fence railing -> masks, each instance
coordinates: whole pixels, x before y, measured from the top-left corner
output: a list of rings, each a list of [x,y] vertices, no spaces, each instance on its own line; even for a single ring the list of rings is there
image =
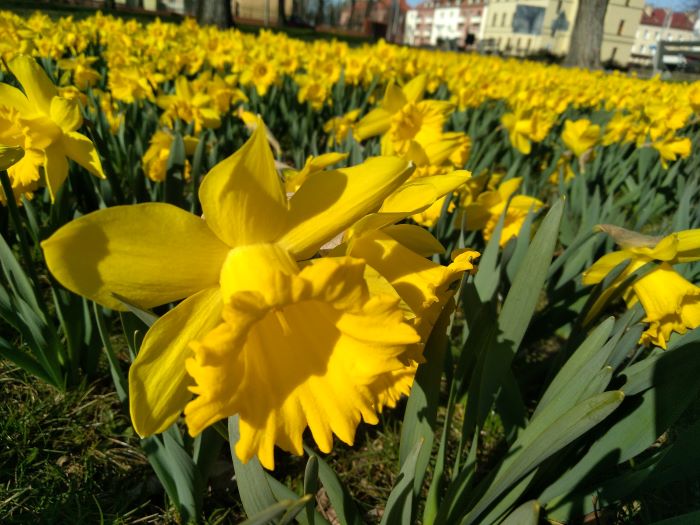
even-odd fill
[[[670,65],[679,66],[685,66],[690,62],[700,62],[700,40],[696,41],[662,41],[658,42],[656,53],[653,63],[655,73],[662,71]],[[675,59],[670,58],[675,56]]]

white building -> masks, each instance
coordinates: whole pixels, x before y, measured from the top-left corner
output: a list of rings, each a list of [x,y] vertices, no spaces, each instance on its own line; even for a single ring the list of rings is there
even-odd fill
[[[647,66],[652,65],[653,58],[656,53],[659,41],[674,41],[678,42],[700,40],[693,31],[697,16],[681,12],[674,12],[668,9],[656,8],[647,6],[644,10],[640,24],[636,32],[631,52],[631,63]]]
[[[452,41],[459,47],[471,46],[479,36],[486,3],[484,0],[427,0],[407,12],[404,33],[404,43],[419,46],[429,45],[434,46],[443,41]]]

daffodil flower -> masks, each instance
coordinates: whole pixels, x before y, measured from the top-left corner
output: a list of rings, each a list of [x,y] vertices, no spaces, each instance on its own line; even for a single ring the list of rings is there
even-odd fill
[[[397,158],[372,158],[359,166],[327,172],[309,178],[289,200],[284,193],[261,121],[248,142],[234,154],[217,165],[204,178],[199,193],[204,219],[167,204],[152,203],[103,209],[71,222],[42,243],[49,270],[64,286],[109,308],[124,310],[121,298],[143,308],[185,299],[152,325],[129,372],[131,416],[136,431],[144,437],[165,430],[185,409],[191,432],[197,432],[209,422],[241,410],[241,446],[237,450],[242,459],[257,454],[266,466],[272,467],[272,442],[297,453],[297,435],[307,422],[321,445],[328,444],[326,430],[314,428],[313,417],[319,417],[343,440],[360,415],[372,419],[367,411],[373,400],[342,397],[369,391],[372,380],[371,362],[356,362],[357,372],[336,388],[344,395],[315,402],[340,409],[335,420],[321,410],[311,414],[311,401],[327,381],[338,380],[334,358],[342,367],[349,356],[377,352],[388,360],[374,372],[383,373],[401,361],[402,349],[419,341],[412,328],[385,330],[371,316],[394,327],[398,322],[396,300],[370,299],[356,276],[358,262],[341,260],[298,268],[295,262],[311,258],[323,244],[368,213],[378,209],[385,198],[411,174],[408,162]],[[217,397],[213,391],[230,392],[227,382],[238,387],[235,399]],[[286,374],[293,378],[268,391],[269,381]],[[280,333],[292,334],[288,340],[276,339]],[[219,338],[233,345],[212,345]],[[244,384],[232,382],[234,377],[247,378]],[[199,397],[191,402],[190,386]],[[319,312],[312,323],[309,312]],[[232,344],[245,339],[244,347]],[[294,385],[305,392],[289,390]],[[263,347],[266,356],[256,354]]]
[[[499,243],[501,247],[506,245],[509,240],[517,236],[529,212],[536,212],[545,205],[539,200],[530,196],[520,195],[512,196],[520,186],[522,179],[518,177],[506,181],[500,184],[497,190],[482,192],[475,201],[464,207],[463,211],[465,215],[465,230],[481,230],[485,240],[489,240],[496,226],[501,215],[505,212],[505,219]]]
[[[411,80],[402,89],[391,82],[387,86],[385,94],[380,106],[372,110],[355,125],[353,135],[357,140],[361,141],[374,136],[385,134],[382,147],[385,154],[402,153],[412,139],[424,144],[432,141],[441,133],[446,116],[453,108],[452,103],[438,100],[423,100],[427,79],[425,75],[419,75]]]
[[[611,296],[633,272],[654,261],[660,263],[634,282],[629,289],[623,291],[623,297],[630,308],[639,300],[646,314],[644,321],[650,324],[640,340],[664,348],[672,332],[683,333],[700,325],[700,289],[685,279],[672,268],[675,264],[700,260],[700,230],[687,230],[674,233],[662,238],[646,236],[608,225],[602,225],[598,227],[612,236],[623,249],[604,255],[583,274],[583,284],[592,285],[601,282],[612,269],[624,262],[629,261],[624,270],[595,303],[588,314],[587,320],[593,319],[605,305]]]
[[[58,96],[56,88],[33,58],[21,55],[12,60],[9,65],[11,71],[23,87],[24,92],[6,84],[0,84],[0,119],[16,125],[0,131],[0,143],[6,146],[22,147],[25,151],[25,156],[7,171],[14,186],[28,186],[40,180],[40,167],[44,170],[46,184],[52,200],[69,173],[68,159],[73,160],[98,177],[105,178],[98,154],[89,138],[77,132],[83,122],[78,102]]]
[[[572,121],[567,119],[564,124],[564,129],[561,136],[563,142],[576,157],[581,157],[584,153],[592,148],[598,142],[600,135],[600,126],[592,124],[588,119],[580,119],[576,121]]]

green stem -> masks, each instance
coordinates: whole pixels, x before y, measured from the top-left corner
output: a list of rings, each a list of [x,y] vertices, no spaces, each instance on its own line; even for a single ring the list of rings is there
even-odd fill
[[[32,257],[29,248],[29,244],[25,234],[24,226],[21,220],[11,183],[7,171],[3,170],[0,173],[0,183],[5,194],[8,210],[19,241],[21,255],[28,273],[33,283],[38,302],[46,314],[45,306],[37,291],[40,290],[38,277],[35,270]]]

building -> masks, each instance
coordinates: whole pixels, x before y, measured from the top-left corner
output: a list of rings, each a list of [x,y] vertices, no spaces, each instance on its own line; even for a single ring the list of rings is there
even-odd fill
[[[483,35],[484,40],[491,42],[494,48],[505,54],[524,55],[540,51],[547,51],[559,56],[568,53],[574,21],[578,6],[578,0],[490,0],[488,8],[488,12],[484,20]],[[601,53],[601,60],[627,64],[630,60],[630,54],[644,6],[644,0],[610,0],[606,12]]]
[[[381,38],[396,42],[402,42],[406,13],[410,10],[406,0],[358,0],[353,2],[346,2],[340,14],[339,23],[341,27],[356,31],[376,39]]]
[[[232,12],[235,19],[240,22],[264,25],[277,25],[280,23],[278,9],[279,4],[278,0],[232,0]],[[292,0],[285,0],[284,6],[285,14],[288,18],[292,13]]]
[[[654,8],[649,6],[644,9],[631,52],[631,62],[641,66],[651,66],[656,52],[659,41],[693,41],[698,40],[693,31],[697,16],[693,14],[672,11],[668,9]]]
[[[460,48],[472,46],[478,38],[485,9],[485,0],[427,0],[407,12],[404,33],[404,43],[417,46],[429,45],[434,46],[442,42],[448,41]]]

